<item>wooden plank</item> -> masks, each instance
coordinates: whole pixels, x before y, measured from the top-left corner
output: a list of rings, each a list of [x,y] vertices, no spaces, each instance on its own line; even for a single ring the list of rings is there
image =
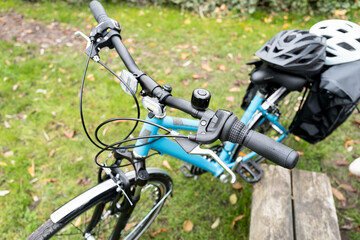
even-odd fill
[[[325,174],[305,171],[301,170],[293,170],[292,175],[293,191],[294,203],[295,231],[296,239],[303,240],[324,239],[329,240],[336,239],[340,239],[340,234],[334,201],[332,193],[329,179]]]
[[[265,239],[269,240],[274,239],[282,239],[293,240],[293,224],[292,213],[291,190],[291,179],[289,170],[278,166],[261,164],[261,166],[264,171],[264,175],[262,179],[253,186],[250,232],[249,239],[252,240],[261,240]]]

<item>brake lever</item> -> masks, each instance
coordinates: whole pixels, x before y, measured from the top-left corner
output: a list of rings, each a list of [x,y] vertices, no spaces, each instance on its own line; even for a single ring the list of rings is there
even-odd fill
[[[188,139],[182,138],[176,138],[175,136],[175,140],[188,154],[195,155],[207,155],[213,158],[231,177],[231,181],[230,181],[233,185],[236,181],[236,176],[232,170],[225,164],[215,152],[209,149],[202,149],[199,144],[195,142]],[[180,134],[174,131],[171,131],[172,135],[180,135]]]
[[[204,149],[200,148],[200,145],[197,145],[194,149],[189,152],[189,154],[196,155],[207,155],[211,157],[231,176],[231,179],[230,181],[233,185],[236,181],[236,176],[232,170],[225,164],[215,152],[209,149]]]
[[[91,42],[89,38],[90,37],[88,37],[83,33],[81,31],[77,31],[74,33],[76,37],[83,37],[87,42],[86,48],[88,48],[90,46]]]

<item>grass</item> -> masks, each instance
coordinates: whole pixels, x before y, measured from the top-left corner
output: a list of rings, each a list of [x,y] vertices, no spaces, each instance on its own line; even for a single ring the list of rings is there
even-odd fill
[[[39,45],[1,41],[0,46],[0,82],[0,164],[0,190],[9,190],[9,194],[0,197],[0,235],[2,239],[23,239],[49,217],[54,209],[96,183],[96,167],[92,160],[98,151],[87,139],[83,132],[78,111],[78,95],[82,73],[86,58],[82,49],[63,46],[50,47],[42,56]],[[212,94],[210,109],[228,109],[241,116],[240,104],[248,83],[248,74],[251,69],[244,64],[251,59],[253,54],[263,43],[285,27],[307,29],[316,22],[326,18],[325,16],[315,16],[306,22],[304,16],[294,15],[276,15],[271,23],[264,23],[264,14],[260,13],[241,19],[228,17],[220,20],[204,19],[189,13],[182,14],[176,9],[151,7],[145,8],[122,5],[105,5],[108,14],[120,22],[124,41],[140,68],[161,84],[169,83],[173,88],[173,95],[189,100],[193,89],[205,86]],[[251,197],[251,184],[242,183],[243,191],[237,191],[207,174],[203,175],[197,181],[185,179],[178,169],[182,163],[176,160],[166,156],[154,157],[148,165],[161,167],[164,158],[170,162],[175,186],[174,195],[167,203],[153,230],[165,227],[168,232],[157,235],[156,239],[246,239],[249,233]],[[340,159],[350,162],[360,155],[359,144],[355,144],[349,153],[343,144],[349,139],[359,140],[358,126],[354,125],[353,118],[359,120],[359,114],[354,114],[349,120],[324,141],[314,145],[290,137],[286,143],[295,149],[304,153],[297,167],[301,169],[326,172],[330,176],[333,185],[344,193],[347,199],[345,208],[342,202],[336,201],[340,226],[353,222],[354,226],[360,226],[360,211],[358,196],[339,188],[339,183],[346,183],[360,191],[360,185],[354,177],[350,177],[346,167],[339,167],[334,163]],[[93,81],[87,80],[84,107],[87,126],[92,134],[98,124],[107,119],[120,116],[135,116],[132,99],[122,91],[111,75],[92,63],[87,74],[93,74]],[[62,2],[43,2],[34,4],[12,0],[0,3],[1,12],[7,12],[11,9],[45,25],[55,21],[87,33],[95,24],[87,6],[77,5],[71,7]],[[109,128],[104,138],[108,143],[117,141],[129,131],[129,125],[122,123]],[[114,71],[125,68],[113,52],[105,49],[100,56]],[[194,223],[194,230],[188,233],[183,231],[183,224],[188,218]],[[243,213],[247,217],[236,223],[234,230],[230,228],[232,220]],[[358,239],[359,233],[354,229],[345,235],[351,239]],[[239,201],[234,205],[229,204],[229,196],[235,193]],[[211,230],[211,225],[219,216],[222,222],[218,228]],[[168,111],[171,115],[187,117],[179,111]],[[230,88],[240,86],[241,92],[229,92]],[[208,64],[214,71],[205,70],[203,64]],[[194,79],[192,74],[200,74],[202,78]],[[75,131],[75,135],[69,138],[65,135]],[[234,97],[233,103],[225,99],[230,96]],[[226,66],[226,71],[219,70],[220,65]],[[29,175],[34,165],[34,176]],[[357,22],[355,15],[349,17]],[[142,109],[142,117],[146,114]]]

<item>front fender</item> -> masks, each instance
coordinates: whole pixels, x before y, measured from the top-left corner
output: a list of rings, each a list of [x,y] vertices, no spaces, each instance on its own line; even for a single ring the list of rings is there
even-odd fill
[[[99,202],[104,200],[115,196],[114,192],[116,192],[117,186],[112,179],[108,179],[91,188],[68,202],[51,214],[50,218],[54,223],[70,221],[76,216],[94,206]],[[135,171],[125,173],[128,179],[135,179]]]

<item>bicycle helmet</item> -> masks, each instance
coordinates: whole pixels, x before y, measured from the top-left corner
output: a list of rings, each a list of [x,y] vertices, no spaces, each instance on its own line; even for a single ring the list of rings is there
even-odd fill
[[[319,72],[324,65],[325,57],[326,39],[313,34],[306,30],[299,30],[296,29],[292,30],[285,30],[280,32],[262,46],[255,54],[257,56],[275,68],[288,72],[295,73],[295,74],[311,76]]]
[[[360,59],[360,26],[356,24],[349,21],[343,20],[331,19],[333,20],[325,20],[315,24],[310,28],[310,32],[319,36],[323,36],[327,39],[327,43],[325,65],[334,65],[349,62],[355,61]]]

